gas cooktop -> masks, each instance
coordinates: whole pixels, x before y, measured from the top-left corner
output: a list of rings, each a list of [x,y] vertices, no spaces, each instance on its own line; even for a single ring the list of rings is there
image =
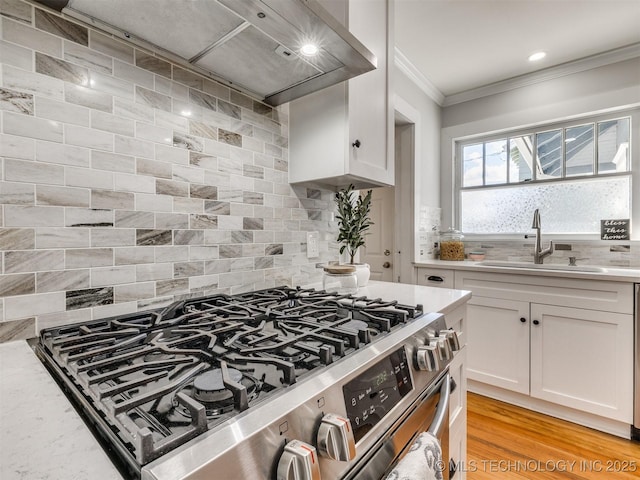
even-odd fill
[[[248,409],[272,395],[326,367],[407,322],[423,315],[422,307],[310,289],[278,287],[237,295],[220,295],[177,302],[163,309],[41,330],[37,353],[68,393],[88,422],[129,471],[138,472],[142,466]]]

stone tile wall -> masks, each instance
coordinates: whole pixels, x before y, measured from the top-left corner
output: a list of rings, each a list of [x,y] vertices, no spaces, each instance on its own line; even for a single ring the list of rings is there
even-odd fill
[[[1,121],[0,234],[1,263],[0,286],[0,341],[32,337],[40,328],[163,306],[177,299],[220,292],[238,292],[282,284],[297,285],[320,279],[315,263],[338,258],[331,191],[289,186],[288,182],[288,123],[286,106],[275,109],[136,47],[19,0],[0,0]],[[306,231],[320,231],[320,259],[306,258]]]

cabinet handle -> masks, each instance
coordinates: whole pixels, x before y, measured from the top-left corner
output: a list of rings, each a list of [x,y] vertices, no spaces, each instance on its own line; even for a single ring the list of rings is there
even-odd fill
[[[524,323],[526,322],[526,318],[522,317],[521,316],[520,320],[523,324]]]
[[[540,321],[539,323],[539,320],[533,320],[533,324],[535,325],[539,325]]]
[[[445,281],[444,280],[442,277],[438,276],[428,276],[427,279],[429,281],[437,282],[441,283]]]
[[[457,471],[457,463],[452,459],[450,459],[449,464],[449,478],[452,480]]]
[[[356,139],[352,144],[353,147],[358,148],[362,145],[361,144],[360,140]]]

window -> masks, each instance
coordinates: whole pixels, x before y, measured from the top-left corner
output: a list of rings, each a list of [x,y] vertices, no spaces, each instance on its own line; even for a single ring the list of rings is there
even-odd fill
[[[631,117],[617,118],[598,118],[556,125],[542,126],[530,130],[490,136],[457,143],[457,155],[459,159],[458,202],[459,227],[466,234],[521,234],[531,231],[531,216],[536,208],[540,209],[546,233],[573,234],[600,234],[600,219],[631,218],[631,172],[630,145]]]

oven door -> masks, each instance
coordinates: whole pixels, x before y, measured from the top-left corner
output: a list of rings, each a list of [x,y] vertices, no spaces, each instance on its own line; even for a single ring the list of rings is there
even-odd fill
[[[450,479],[449,472],[449,454],[448,450],[449,434],[449,420],[448,409],[450,393],[454,385],[447,370],[433,383],[426,389],[424,393],[371,449],[363,457],[345,477],[345,480],[379,480],[385,477],[409,450],[416,438],[423,432],[428,431],[439,440],[442,451],[443,468],[442,478],[446,480]]]

